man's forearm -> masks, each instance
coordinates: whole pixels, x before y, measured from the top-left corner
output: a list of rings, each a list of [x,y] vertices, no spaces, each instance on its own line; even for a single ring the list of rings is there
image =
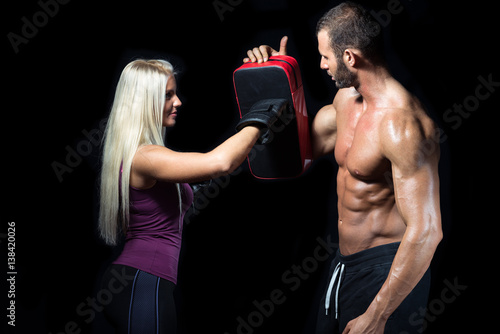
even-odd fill
[[[415,231],[408,228],[405,234],[395,257],[388,276],[385,282],[366,311],[379,319],[386,320],[393,313],[406,297],[415,287],[428,269],[436,249],[442,237],[441,232],[433,229],[427,229],[425,232],[421,231]]]

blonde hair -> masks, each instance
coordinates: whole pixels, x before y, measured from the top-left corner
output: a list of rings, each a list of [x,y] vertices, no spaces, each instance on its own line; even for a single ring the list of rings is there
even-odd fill
[[[168,62],[163,60],[144,60],[140,59],[130,62],[122,72],[116,90],[113,104],[104,135],[103,161],[101,174],[99,228],[101,237],[110,245],[116,245],[119,231],[127,232],[129,219],[129,185],[131,164],[135,154],[140,146],[152,144],[164,146],[165,129],[162,125],[167,81],[174,73],[172,65]]]

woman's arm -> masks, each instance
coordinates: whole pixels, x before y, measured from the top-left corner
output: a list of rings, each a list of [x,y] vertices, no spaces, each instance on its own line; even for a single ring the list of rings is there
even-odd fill
[[[242,163],[259,137],[260,131],[257,127],[251,126],[247,126],[224,142],[213,150],[207,153],[184,153],[174,151],[162,146],[154,145],[150,145],[140,148],[134,158],[132,166],[132,174],[140,177],[165,181],[170,182],[183,182],[187,183],[198,182],[214,178],[231,173]]]

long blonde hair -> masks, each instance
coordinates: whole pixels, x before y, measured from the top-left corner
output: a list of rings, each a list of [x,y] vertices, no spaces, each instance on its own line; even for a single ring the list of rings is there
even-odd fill
[[[165,129],[162,125],[167,81],[174,74],[172,65],[168,62],[163,60],[139,60],[131,61],[122,72],[116,90],[113,104],[104,135],[103,161],[101,175],[99,224],[100,236],[110,245],[116,245],[119,231],[127,232],[129,219],[129,184],[131,164],[135,154],[140,146],[152,144],[164,146]]]

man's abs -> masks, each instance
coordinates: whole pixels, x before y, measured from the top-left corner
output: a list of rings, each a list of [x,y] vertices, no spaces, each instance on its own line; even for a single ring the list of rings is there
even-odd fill
[[[337,179],[339,222],[338,220],[339,238],[339,243],[341,254],[348,255],[367,249],[381,245],[393,242],[401,241],[406,227],[397,209],[393,192],[390,181],[369,182],[365,182],[352,176],[347,169],[340,167]]]

